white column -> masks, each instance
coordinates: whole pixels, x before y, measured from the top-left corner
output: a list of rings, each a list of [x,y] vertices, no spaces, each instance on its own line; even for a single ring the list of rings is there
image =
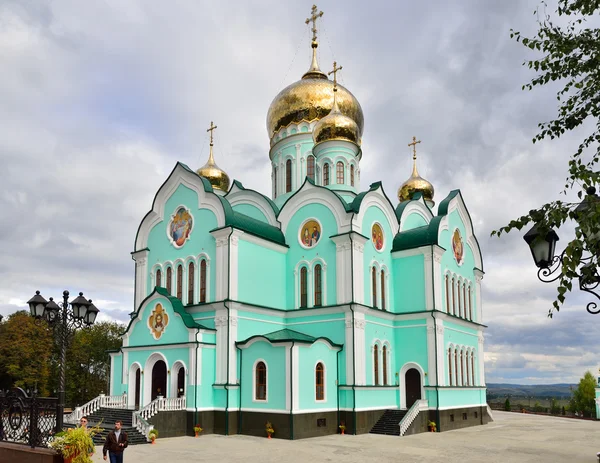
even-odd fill
[[[353,248],[352,251],[352,276],[354,283],[354,301],[361,304],[368,305],[365,299],[364,276],[364,271],[365,267],[364,258],[364,245],[368,239],[356,233],[352,233]]]
[[[216,384],[224,384],[227,379],[227,328],[228,318],[226,309],[217,309],[215,316],[215,327],[217,331],[216,336]]]
[[[133,253],[132,257],[135,262],[135,285],[134,306],[134,310],[137,310],[142,302],[148,294],[147,295],[148,258],[149,250],[142,250]]]
[[[237,376],[237,351],[235,343],[237,339],[238,323],[237,310],[230,307],[229,320],[229,357],[228,361],[229,375],[229,384],[236,384],[238,379]]]
[[[366,355],[367,353],[365,343],[365,329],[366,323],[364,314],[355,312],[354,334],[355,338],[355,353],[356,383],[358,385],[366,385]]]
[[[353,354],[354,350],[353,348],[354,336],[353,321],[351,312],[347,312],[345,318],[345,340],[346,362],[346,384],[353,384],[354,378],[354,361]]]
[[[239,272],[239,257],[238,259],[239,249],[238,245],[239,241],[239,237],[244,233],[238,230],[234,230],[230,238],[229,265],[229,298],[233,300],[238,300]]]
[[[445,291],[445,283],[442,277],[442,272],[441,263],[442,257],[444,253],[444,249],[436,245],[433,248],[433,290],[434,306],[437,310],[445,312],[447,310],[443,305],[442,291]]]
[[[211,232],[216,241],[216,261],[215,265],[216,271],[216,300],[218,301],[226,299],[229,294],[229,290],[228,286],[229,282],[229,236],[232,232],[232,228],[226,228]]]
[[[337,304],[349,303],[352,299],[351,260],[351,244],[349,235],[342,235],[331,239],[336,243],[336,300]]]
[[[484,348],[484,338],[483,333],[479,333],[478,341],[477,357],[478,371],[475,377],[479,379],[479,386],[485,386],[484,362],[484,354],[483,356]]]
[[[300,408],[299,405],[299,347],[297,344],[290,348],[292,349],[292,366],[291,364],[292,372],[292,388],[293,392],[292,403],[292,410],[297,410]]]
[[[475,269],[474,271],[476,280],[475,289],[475,300],[474,321],[479,323],[483,323],[482,312],[482,308],[481,285],[481,281],[483,277],[483,272],[479,270]]]

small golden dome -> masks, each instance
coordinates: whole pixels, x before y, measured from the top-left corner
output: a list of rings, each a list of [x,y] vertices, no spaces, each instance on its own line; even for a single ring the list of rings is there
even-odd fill
[[[226,172],[219,168],[214,161],[213,150],[213,130],[217,128],[211,120],[211,127],[206,131],[210,131],[210,149],[208,162],[196,171],[198,175],[207,179],[211,184],[213,188],[226,192],[229,190],[230,183],[230,179]]]
[[[398,190],[397,195],[400,202],[406,201],[411,199],[414,193],[419,192],[423,194],[423,199],[427,202],[431,202],[433,207],[434,187],[430,182],[422,178],[417,171],[416,158],[416,144],[421,142],[416,140],[416,137],[413,137],[413,143],[409,144],[409,146],[413,146],[413,170],[410,178],[403,183]]]

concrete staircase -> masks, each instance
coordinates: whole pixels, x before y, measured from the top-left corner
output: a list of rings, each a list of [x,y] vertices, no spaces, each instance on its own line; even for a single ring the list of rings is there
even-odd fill
[[[127,433],[129,441],[129,445],[144,444],[148,443],[144,435],[140,433],[132,425],[132,414],[134,410],[122,409],[101,408],[88,416],[88,427],[98,424],[105,430],[100,433],[95,435],[93,439],[96,445],[103,445],[109,432],[114,429],[114,425],[117,420],[122,420],[122,430]]]
[[[375,434],[389,435],[400,436],[400,431],[399,422],[403,419],[407,412],[406,410],[386,410],[383,415],[373,427],[369,432]]]

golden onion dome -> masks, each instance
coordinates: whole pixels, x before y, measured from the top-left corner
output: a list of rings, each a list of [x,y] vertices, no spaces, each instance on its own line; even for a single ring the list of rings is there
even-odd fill
[[[431,183],[420,176],[417,170],[416,161],[416,156],[414,160],[412,173],[409,179],[404,182],[400,187],[397,194],[400,202],[410,200],[415,192],[421,192],[424,200],[433,203],[434,192],[434,188]]]
[[[313,61],[310,68],[299,81],[295,82],[284,89],[275,97],[269,108],[267,116],[267,130],[271,140],[279,129],[302,122],[313,122],[321,119],[330,114],[333,107],[333,83],[319,68],[316,62],[316,47],[313,47]],[[358,131],[357,141],[362,137],[364,126],[364,117],[360,104],[351,92],[342,86],[338,84],[337,101],[340,112],[351,119],[356,124]]]
[[[211,121],[211,127],[206,131],[210,131],[210,149],[208,162],[196,171],[198,175],[207,179],[211,184],[213,188],[226,192],[229,190],[230,183],[230,179],[227,173],[216,165],[213,154],[213,130],[217,128]]]

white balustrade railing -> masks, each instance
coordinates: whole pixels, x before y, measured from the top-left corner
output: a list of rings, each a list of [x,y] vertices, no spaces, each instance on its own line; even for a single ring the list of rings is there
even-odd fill
[[[148,440],[148,436],[150,431],[155,427],[151,424],[144,418],[140,414],[140,412],[134,412],[132,418],[132,426],[134,427]]]
[[[153,427],[147,420],[156,414],[161,411],[169,411],[186,410],[186,397],[170,398],[159,397],[154,400],[138,411],[133,413],[132,425],[148,439],[148,434]]]
[[[400,429],[400,436],[403,436],[418,415],[421,410],[428,410],[428,400],[417,400],[411,407],[403,418],[399,423]]]
[[[93,399],[82,406],[78,407],[70,414],[65,416],[64,422],[69,423],[78,423],[81,417],[90,415],[100,408],[106,408],[127,409],[127,396],[125,392],[121,395],[111,396],[107,396],[103,394]]]
[[[486,403],[487,411],[488,414],[491,420],[494,421],[492,411],[489,405],[489,404]]]

